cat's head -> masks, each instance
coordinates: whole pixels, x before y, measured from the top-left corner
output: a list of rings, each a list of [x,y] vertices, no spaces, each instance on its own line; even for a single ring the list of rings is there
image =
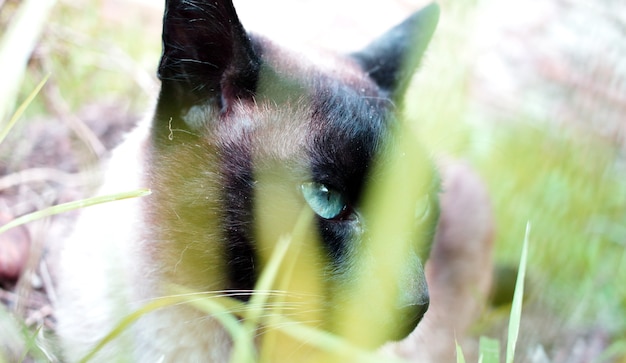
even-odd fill
[[[351,311],[372,313],[360,318],[369,322],[369,328],[384,331],[375,341],[354,341],[368,346],[404,336],[413,329],[426,310],[429,301],[423,268],[437,219],[437,189],[433,173],[424,174],[426,189],[398,190],[419,216],[414,222],[423,226],[412,236],[381,238],[371,231],[376,208],[365,196],[376,194],[372,185],[385,185],[385,165],[394,154],[394,131],[397,127],[397,107],[437,23],[438,7],[434,4],[418,12],[360,52],[346,55],[319,53],[310,58],[285,50],[264,38],[246,33],[230,1],[167,0],[163,31],[163,52],[159,70],[162,86],[152,127],[150,150],[151,165],[148,176],[153,188],[147,215],[155,229],[149,237],[158,273],[175,283],[200,291],[226,290],[245,302],[280,245],[287,247],[272,288],[286,293],[274,293],[273,302],[290,307],[291,317],[348,337]],[[381,249],[370,246],[383,246],[382,250],[403,252],[393,263],[395,272],[388,276],[377,270]],[[426,156],[413,161],[418,169],[431,169]]]

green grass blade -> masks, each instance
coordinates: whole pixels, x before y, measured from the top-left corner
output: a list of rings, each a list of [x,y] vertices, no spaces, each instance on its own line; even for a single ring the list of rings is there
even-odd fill
[[[0,129],[0,145],[3,141],[9,133],[10,131],[24,112],[32,102],[43,87],[51,75],[49,74],[44,77],[44,78],[28,96],[22,103],[15,112],[9,121],[7,125],[6,125]]]
[[[29,59],[43,31],[49,15],[58,0],[26,0],[21,2],[11,21],[3,33],[0,42],[0,81],[0,121],[3,122],[5,118],[10,112],[21,82]]]
[[[184,300],[178,296],[172,297],[159,299],[152,301],[141,308],[125,317],[116,325],[112,331],[108,334],[85,356],[79,362],[84,363],[90,360],[103,348],[112,341],[121,335],[124,331],[128,330],[131,324],[132,324],[142,316],[148,313],[161,308],[181,303]]]
[[[520,265],[513,299],[509,323],[508,334],[506,358],[506,363],[512,363],[514,359],[514,355],[520,327],[524,288],[524,283],[526,271],[527,260],[530,229],[530,221],[527,225],[520,261]]]
[[[187,292],[182,288],[176,287],[172,288],[181,292],[180,294],[162,297],[151,301],[139,309],[131,313],[125,317],[84,357],[78,362],[85,363],[89,361],[101,350],[109,343],[122,335],[135,322],[143,316],[153,311],[172,306],[182,304],[190,304],[206,312],[219,321],[235,340],[242,335],[241,325],[232,311],[241,310],[243,304],[229,297],[204,294],[198,298],[198,294]],[[249,342],[253,345],[253,340]]]
[[[285,237],[279,240],[273,252],[267,265],[264,269],[255,288],[259,293],[255,293],[251,298],[245,316],[245,326],[249,329],[253,329],[258,325],[260,317],[264,312],[263,311],[270,294],[262,293],[271,290],[278,273],[281,264],[285,257],[291,241],[291,237]]]
[[[341,358],[341,360],[333,360],[333,361],[369,363],[406,363],[406,361],[395,357],[383,357],[375,352],[363,349],[354,345],[338,336],[323,330],[311,327],[304,324],[294,323],[284,316],[276,315],[277,320],[283,322],[278,328],[304,344],[313,344],[325,351],[331,353],[333,359]]]
[[[247,305],[226,296],[217,296],[209,294],[198,299],[189,299],[185,302],[206,313],[220,323],[232,338],[234,344],[231,355],[231,362],[241,363],[254,362],[256,358],[255,344],[254,337],[248,329],[239,321],[238,316],[233,312],[238,311],[248,311]],[[188,296],[198,295],[192,293]]]
[[[151,194],[150,189],[141,189],[133,191],[94,197],[77,201],[65,203],[47,208],[19,217],[0,227],[0,234],[5,232],[10,229],[18,226],[27,223],[43,218],[65,212],[86,207],[109,202],[126,199],[145,196]]]
[[[486,337],[482,336],[484,337],[480,337],[479,344],[480,359],[479,361],[483,363],[500,363],[500,344],[499,340]]]
[[[461,347],[455,339],[456,351],[456,355],[457,357],[456,362],[459,363],[465,363],[465,360],[463,352]]]
[[[251,298],[246,308],[244,322],[242,329],[242,333],[238,336],[233,335],[233,332],[230,332],[233,337],[234,345],[232,356],[230,361],[235,363],[253,361],[254,359],[254,337],[262,315],[266,313],[266,308],[270,293],[264,293],[270,291],[278,275],[279,268],[285,257],[291,241],[291,237],[286,237],[279,240],[273,252],[267,265],[263,270],[255,287],[256,293]]]
[[[32,332],[28,330],[28,328],[24,325],[21,327],[22,331],[22,336],[25,343],[26,348],[22,354],[22,356],[18,362],[24,362],[28,361],[29,355],[32,355],[37,352],[36,356],[42,354],[37,344],[37,337],[40,333],[43,326],[39,326],[36,330]]]

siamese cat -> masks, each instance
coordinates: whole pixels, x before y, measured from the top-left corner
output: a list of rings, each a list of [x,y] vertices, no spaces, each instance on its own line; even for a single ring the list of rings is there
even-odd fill
[[[92,353],[93,361],[168,362],[228,362],[236,343],[218,315],[198,306],[204,301],[227,301],[242,325],[250,319],[245,310],[262,294],[267,297],[256,326],[257,356],[268,361],[329,361],[324,349],[282,332],[281,326],[299,324],[343,338],[351,345],[372,350],[390,340],[402,339],[414,329],[430,305],[423,269],[438,219],[438,182],[426,152],[421,159],[410,159],[417,169],[428,170],[416,190],[397,190],[411,207],[408,217],[418,226],[413,233],[381,235],[372,232],[377,206],[365,197],[385,194],[386,165],[393,159],[400,102],[438,21],[439,9],[435,4],[425,7],[360,51],[345,55],[311,51],[295,53],[244,29],[230,0],[166,0],[163,28],[163,49],[158,72],[162,87],[152,115],[143,121],[112,154],[100,193],[107,194],[149,187],[151,195],[84,209],[62,252],[58,285],[58,333],[67,361],[76,361]],[[260,282],[279,261],[270,288]],[[397,256],[390,265],[380,266],[387,254]],[[145,307],[163,300],[158,309]],[[98,347],[112,330],[117,330]],[[270,325],[273,316],[279,324]]]

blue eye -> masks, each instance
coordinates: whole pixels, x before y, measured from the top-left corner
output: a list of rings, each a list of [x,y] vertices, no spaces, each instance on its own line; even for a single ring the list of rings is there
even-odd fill
[[[305,199],[313,211],[322,218],[327,219],[334,219],[340,216],[346,208],[346,204],[341,193],[326,186],[326,185],[319,183],[311,182],[302,184],[301,189]]]

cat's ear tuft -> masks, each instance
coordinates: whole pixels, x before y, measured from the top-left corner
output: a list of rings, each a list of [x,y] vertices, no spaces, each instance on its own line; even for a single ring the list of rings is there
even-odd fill
[[[389,91],[394,98],[398,98],[403,95],[410,81],[411,77],[420,63],[427,46],[431,39],[439,19],[440,10],[438,5],[433,3],[420,10],[367,46],[366,48],[351,55],[382,89]]]
[[[166,0],[162,34],[163,46],[162,56],[158,70],[158,75],[162,82],[160,102],[172,102],[171,108],[184,109],[198,103],[213,102],[212,106],[222,109],[227,108],[229,103],[235,99],[248,97],[255,91],[260,61],[253,48],[252,42],[240,22],[231,0]]]

